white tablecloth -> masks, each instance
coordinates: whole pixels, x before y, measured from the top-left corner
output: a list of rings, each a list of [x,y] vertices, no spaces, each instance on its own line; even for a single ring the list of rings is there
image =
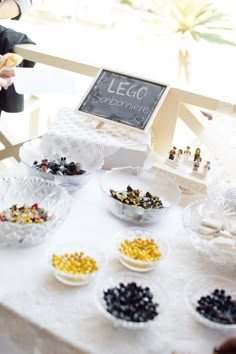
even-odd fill
[[[196,253],[191,244],[189,238],[182,225],[181,215],[187,196],[183,198],[179,205],[170,210],[168,214],[162,222],[148,227],[157,233],[169,242],[171,250],[166,260],[155,270],[145,275],[155,282],[160,282],[168,294],[168,306],[162,317],[161,321],[149,328],[136,331],[113,327],[102,315],[97,308],[94,300],[96,283],[106,277],[126,270],[117,260],[114,250],[114,235],[123,228],[131,225],[119,220],[110,214],[103,202],[102,192],[99,187],[99,178],[103,171],[93,176],[87,186],[73,195],[73,208],[64,225],[45,243],[33,248],[21,249],[0,249],[0,324],[0,353],[9,354],[21,353],[28,354],[70,354],[81,353],[104,354],[170,354],[173,349],[179,347],[187,349],[186,353],[211,354],[214,346],[236,333],[230,332],[222,333],[205,327],[192,318],[186,307],[183,292],[186,282],[193,277],[208,274],[218,274],[234,279],[236,274],[231,268],[224,268],[209,262]],[[47,260],[46,251],[51,244],[85,239],[92,243],[106,255],[107,261],[100,271],[100,275],[87,285],[80,287],[69,287],[58,282],[51,273]],[[14,342],[19,351],[9,350],[9,344]],[[12,337],[10,342],[5,335]]]

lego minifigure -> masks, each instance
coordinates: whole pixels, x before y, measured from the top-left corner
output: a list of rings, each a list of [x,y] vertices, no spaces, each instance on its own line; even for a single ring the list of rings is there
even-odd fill
[[[200,167],[201,158],[199,155],[195,161],[194,159],[193,166],[193,172],[198,172],[199,167]]]
[[[204,164],[202,173],[205,178],[207,174],[210,169],[210,161],[206,161],[206,163]]]
[[[188,161],[191,156],[191,150],[190,146],[186,146],[186,150],[184,150],[184,158],[185,162],[187,159]]]
[[[169,158],[170,160],[174,160],[176,153],[177,148],[174,146],[173,147],[169,152]]]
[[[194,161],[196,161],[199,157],[200,159],[200,163],[201,161],[201,152],[200,148],[196,148],[196,150],[194,156]]]
[[[179,164],[179,162],[181,159],[183,152],[183,150],[182,149],[178,149],[175,160],[177,164],[178,162]]]

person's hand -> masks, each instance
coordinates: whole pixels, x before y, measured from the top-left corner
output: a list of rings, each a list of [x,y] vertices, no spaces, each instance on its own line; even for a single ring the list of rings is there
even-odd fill
[[[12,86],[13,81],[12,79],[15,75],[15,71],[13,70],[4,70],[0,72],[0,91],[3,87],[6,90],[11,84]]]
[[[15,71],[14,69],[6,70],[2,69],[4,70],[0,71],[0,77],[4,79],[14,77],[15,75]]]
[[[7,79],[0,78],[0,91],[3,87],[3,89],[7,90],[10,85],[11,87],[12,83],[13,83],[11,78],[7,78]]]

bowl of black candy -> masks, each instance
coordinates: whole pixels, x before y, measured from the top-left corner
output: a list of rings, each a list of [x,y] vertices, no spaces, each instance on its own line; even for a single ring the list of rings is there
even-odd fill
[[[150,278],[149,279],[139,274],[124,272],[114,276],[100,281],[96,291],[96,298],[98,307],[101,313],[115,326],[133,329],[144,328],[157,322],[166,306],[167,300],[167,294],[160,284]]]
[[[139,167],[126,167],[122,168],[114,168],[109,171],[105,172],[101,178],[101,187],[106,203],[106,205],[110,212],[119,218],[135,224],[146,224],[160,221],[170,208],[178,203],[181,193],[177,184],[167,177],[162,176],[152,169],[147,169]]]
[[[209,275],[198,278],[192,280],[186,285],[184,294],[187,306],[191,314],[202,324],[211,328],[221,330],[236,330],[236,282],[233,280],[219,276],[213,275]]]
[[[40,138],[24,143],[20,149],[19,154],[21,160],[27,167],[30,171],[31,174],[40,176],[42,178],[51,180],[64,187],[70,192],[76,191],[85,185],[89,180],[92,174],[102,168],[104,161],[102,153],[95,146],[83,144],[80,149],[76,148],[76,153],[68,143],[67,156],[63,155],[63,151],[45,150],[42,145]]]

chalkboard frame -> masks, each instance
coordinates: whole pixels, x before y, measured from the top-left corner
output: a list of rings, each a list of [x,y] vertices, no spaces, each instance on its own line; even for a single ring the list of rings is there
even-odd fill
[[[100,123],[98,125],[99,127],[103,125],[101,123],[109,123],[121,127],[125,129],[131,129],[137,132],[141,133],[146,134],[154,120],[165,99],[165,98],[171,87],[169,84],[163,82],[152,80],[151,79],[122,72],[109,69],[105,67],[101,68],[91,84],[77,106],[75,112],[84,116],[98,120]],[[107,72],[111,72],[113,74],[123,76],[132,79],[136,79],[153,85],[160,86],[164,86],[164,91],[160,99],[157,103],[144,128],[144,129],[110,119],[109,117],[105,117],[82,111],[80,109],[90,94],[93,88],[103,71]]]

